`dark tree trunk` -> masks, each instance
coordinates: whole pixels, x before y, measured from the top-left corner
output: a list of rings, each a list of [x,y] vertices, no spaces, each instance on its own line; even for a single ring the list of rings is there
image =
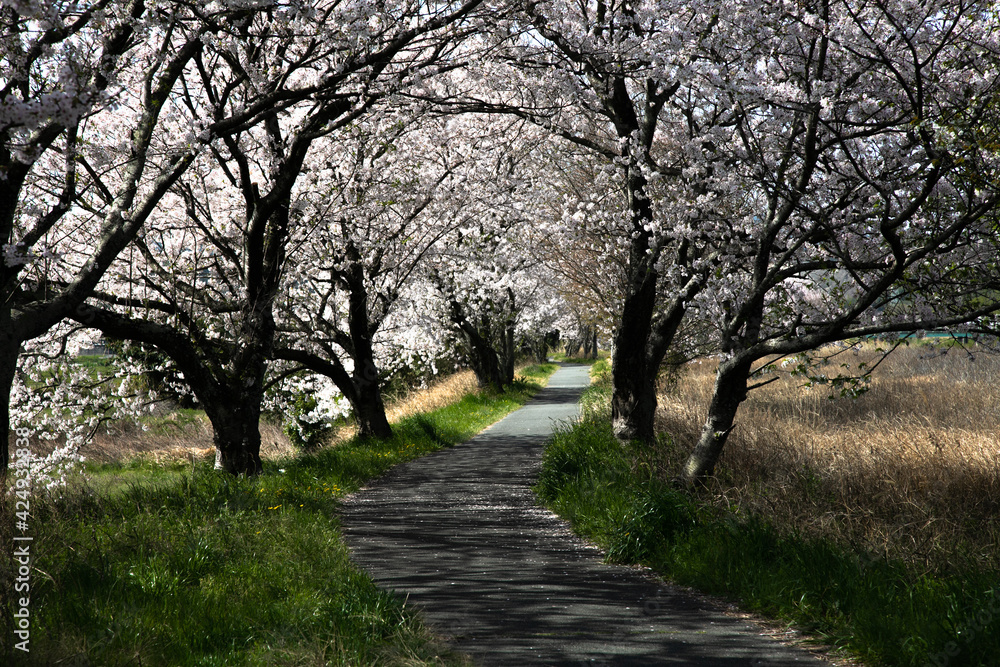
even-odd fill
[[[216,468],[237,475],[256,475],[262,471],[260,456],[260,419],[267,368],[273,354],[275,327],[272,309],[273,288],[256,290],[257,300],[248,297],[236,340],[241,344],[236,349],[230,364],[225,364],[219,377],[215,377],[211,387],[200,393],[213,395],[214,401],[207,401],[198,395],[213,426],[216,449]],[[262,281],[266,285],[275,279],[274,275],[267,275],[269,281]],[[199,395],[198,388],[192,383],[192,389]]]
[[[503,324],[504,328],[500,336],[500,353],[494,346],[497,337],[494,332],[495,323],[491,322],[489,316],[484,314],[480,318],[478,326],[469,321],[461,304],[455,298],[449,298],[451,320],[458,328],[464,343],[469,363],[476,376],[480,388],[492,387],[500,391],[513,382],[513,325],[505,320]]]
[[[5,485],[9,466],[10,440],[11,433],[10,426],[10,396],[16,372],[18,357],[20,353],[20,346],[19,342],[3,335],[0,339],[0,482],[1,488],[6,489]]]
[[[9,336],[1,336],[0,341],[0,428],[2,432],[0,436],[0,490],[0,520],[6,524],[0,528],[0,535],[3,539],[2,563],[0,563],[0,631],[4,631],[7,641],[0,644],[7,648],[3,652],[8,659],[8,664],[12,664],[14,637],[13,613],[14,587],[14,561],[12,556],[15,543],[12,539],[13,522],[7,519],[13,519],[13,504],[16,499],[13,495],[7,493],[7,479],[11,439],[9,401],[20,350],[20,343]],[[9,312],[6,308],[0,316],[4,331],[11,331]]]
[[[547,337],[539,337],[532,346],[535,360],[537,364],[545,364],[548,360],[549,343]]]
[[[351,402],[354,410],[358,425],[358,436],[363,439],[372,438],[386,439],[392,436],[392,429],[386,416],[384,401],[379,380],[379,375],[372,358],[364,359],[355,359],[356,369],[354,375],[355,394]]]
[[[682,482],[688,485],[699,484],[713,474],[735,420],[740,404],[746,399],[751,362],[747,361],[722,362],[719,368],[707,419],[698,442],[684,465],[681,475]]]
[[[656,393],[656,378],[659,364],[651,364],[647,354],[647,347],[650,342],[653,314],[656,298],[656,277],[645,276],[642,280],[638,280],[624,302],[620,322],[615,336],[612,366],[613,372],[612,419],[615,436],[622,441],[640,441],[651,444],[654,440],[654,419],[657,402]],[[633,273],[641,272],[642,265],[646,262],[646,244],[633,241]]]
[[[499,355],[482,337],[477,335],[473,336],[466,335],[468,344],[469,360],[477,379],[477,383],[480,388],[492,387],[500,390],[504,385]]]
[[[622,370],[622,366],[616,366],[613,375],[612,417],[613,429],[616,437],[623,442],[637,441],[648,443],[654,442],[654,418],[657,405],[655,372],[648,372],[644,365],[637,363],[634,357],[643,355],[618,353],[620,347],[616,347],[614,364],[619,364],[636,370]]]
[[[392,436],[392,429],[387,420],[378,369],[375,360],[372,327],[369,312],[369,297],[365,279],[365,271],[359,251],[353,244],[349,244],[347,250],[351,263],[350,267],[343,277],[349,290],[349,318],[348,325],[352,348],[351,353],[355,368],[352,379],[354,387],[353,395],[345,393],[351,402],[358,424],[358,435],[362,438],[388,438]]]
[[[224,402],[218,401],[210,406],[206,405],[206,413],[213,426],[213,439],[216,450],[216,459],[215,468],[236,475],[254,476],[262,472],[260,453],[261,438],[259,428],[261,398],[257,391],[242,391],[232,395],[232,399]]]
[[[261,306],[245,314],[238,338],[245,343],[242,347],[205,349],[194,344],[189,336],[166,325],[130,318],[103,308],[87,308],[85,315],[78,311],[73,316],[111,337],[138,341],[156,346],[174,360],[213,426],[213,439],[216,449],[216,468],[237,475],[255,475],[261,473],[260,447],[261,441],[259,427],[265,376],[274,334],[274,323],[268,306]]]
[[[632,226],[632,237],[629,250],[625,296],[614,342],[612,412],[613,427],[616,437],[623,442],[636,440],[651,444],[654,440],[654,418],[656,406],[656,379],[662,352],[652,349],[653,319],[656,307],[658,282],[657,263],[661,254],[648,227],[654,216],[646,190],[648,184],[639,163],[642,156],[622,152],[628,164],[624,177]],[[625,138],[640,130],[640,123],[624,80],[615,78],[614,93],[609,102],[615,118],[619,136]],[[639,131],[645,147],[642,151],[648,151],[653,137],[650,131]]]
[[[509,386],[513,384],[515,375],[516,349],[515,344],[515,324],[512,317],[506,322],[502,335],[501,369],[502,373],[502,382],[501,387]]]
[[[596,359],[598,355],[598,335],[596,326],[588,326],[584,328],[583,339],[583,357],[591,359]]]

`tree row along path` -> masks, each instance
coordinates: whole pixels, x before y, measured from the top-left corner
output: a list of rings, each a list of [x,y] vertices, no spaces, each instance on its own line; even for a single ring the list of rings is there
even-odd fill
[[[429,626],[480,665],[695,665],[768,667],[824,664],[806,651],[785,646],[743,620],[728,616],[716,607],[633,568],[604,564],[601,552],[573,535],[564,521],[538,505],[531,488],[538,471],[544,444],[558,422],[577,418],[579,396],[589,379],[587,366],[563,366],[531,402],[466,443],[399,466],[371,486],[346,499],[343,508],[344,533],[354,560],[384,588],[392,590],[421,612]]]

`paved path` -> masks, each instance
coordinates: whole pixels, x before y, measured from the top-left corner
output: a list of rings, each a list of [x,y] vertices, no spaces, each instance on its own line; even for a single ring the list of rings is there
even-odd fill
[[[370,573],[381,586],[408,598],[408,603],[420,609],[431,628],[451,641],[453,647],[472,656],[476,664],[519,667],[532,665],[597,666],[693,665],[770,667],[823,664],[805,652],[782,646],[746,623],[721,614],[695,598],[632,569],[603,563],[601,553],[572,535],[564,521],[536,505],[532,490],[543,446],[555,422],[576,418],[578,396],[588,381],[588,368],[566,365],[530,403],[466,443],[399,466],[370,487],[346,499],[343,510],[344,532],[355,562]]]

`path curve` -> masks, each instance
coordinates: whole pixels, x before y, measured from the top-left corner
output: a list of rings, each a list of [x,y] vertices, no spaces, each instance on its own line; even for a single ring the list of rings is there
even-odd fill
[[[574,536],[564,521],[537,505],[531,487],[537,475],[543,447],[556,423],[577,418],[579,396],[589,381],[587,366],[563,366],[529,403],[468,442],[401,465],[365,489],[345,499],[342,515],[345,536],[354,561],[371,575],[380,586],[393,591],[421,611],[429,626],[480,665],[526,666],[533,665],[593,666],[708,665],[723,667],[776,667],[825,664],[804,651],[784,646],[747,623],[725,615],[699,599],[632,568],[604,564],[601,552]]]

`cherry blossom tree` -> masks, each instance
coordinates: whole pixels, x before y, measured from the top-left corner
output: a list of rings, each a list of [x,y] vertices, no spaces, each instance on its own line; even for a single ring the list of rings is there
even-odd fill
[[[697,296],[695,310],[714,321],[722,357],[704,431],[682,472],[684,482],[694,483],[712,473],[753,377],[771,368],[773,363],[830,342],[874,334],[957,326],[996,309],[996,259],[992,251],[997,206],[1000,201],[1000,159],[995,143],[995,129],[984,122],[1000,91],[998,15],[980,3],[945,2],[905,3],[823,2],[757,6],[752,23],[742,13],[720,17],[717,29],[730,37],[710,54],[720,69],[712,84],[739,111],[733,120],[739,141],[712,147],[734,166],[731,178],[745,191],[745,211],[729,220],[738,234],[729,268]]]
[[[202,48],[208,25],[188,20],[192,17],[183,5],[165,4],[153,11],[143,2],[4,2],[0,8],[3,35],[0,41],[0,226],[4,258],[0,271],[3,295],[0,321],[0,477],[6,473],[11,416],[9,399],[21,347],[79,308],[117,256],[147,220],[162,195],[190,163],[193,154],[187,141],[164,143],[154,160],[152,151],[165,104],[183,69]]]
[[[534,254],[552,274],[551,282],[573,313],[562,324],[559,330],[566,343],[567,356],[577,356],[582,348],[584,356],[596,358],[599,338],[610,339],[623,299],[627,259],[623,249],[627,247],[626,240],[617,236],[621,229],[612,222],[621,206],[615,187],[608,187],[603,170],[594,168],[594,158],[586,151],[567,144],[550,146],[545,164],[539,167],[550,175],[547,184],[552,191],[538,203],[548,222],[531,235]]]
[[[411,307],[421,300],[414,284],[428,254],[459,221],[451,213],[454,196],[465,186],[469,156],[457,149],[457,142],[440,119],[429,118],[421,103],[393,108],[324,139],[311,158],[312,167],[300,183],[298,204],[303,220],[294,269],[287,271],[287,290],[278,303],[280,337],[273,355],[330,378],[351,406],[360,437],[388,437],[392,432],[385,415],[382,387],[395,373],[432,364],[444,351],[441,335],[429,335],[425,306]]]
[[[755,359],[798,351],[865,332],[914,329],[965,321],[990,308],[983,289],[990,275],[960,285],[953,266],[984,261],[977,238],[991,231],[978,223],[995,209],[994,149],[981,124],[995,97],[995,10],[981,3],[852,3],[828,1],[768,4],[765,11],[745,3],[696,2],[568,3],[555,1],[518,3],[521,18],[500,25],[501,44],[490,75],[491,91],[473,90],[456,107],[524,117],[591,154],[606,187],[567,201],[565,220],[570,227],[608,229],[606,257],[623,257],[623,282],[615,332],[613,417],[619,438],[652,441],[656,373],[685,323],[710,336],[726,358],[702,441],[683,474],[689,482],[710,473],[744,392]],[[930,311],[931,301],[950,293],[951,310]]]
[[[155,345],[172,357],[212,422],[217,455],[216,466],[237,475],[261,472],[259,421],[276,331],[274,307],[300,226],[305,223],[296,188],[315,143],[373,113],[399,91],[420,85],[420,79],[444,65],[463,31],[457,26],[479,5],[479,0],[429,8],[405,3],[375,7],[365,3],[301,5],[270,8],[253,15],[213,42],[211,51],[195,61],[196,69],[185,80],[184,113],[189,124],[211,127],[217,135],[189,175],[171,189],[171,201],[161,207],[162,226],[135,241],[141,263],[138,282],[125,280],[132,266],[123,264],[115,275],[118,281],[99,294],[86,319],[110,335]],[[228,122],[260,98],[262,90],[274,103],[258,124]]]
[[[704,150],[714,130],[724,135],[733,109],[700,94],[696,74],[704,65],[694,53],[724,39],[715,30],[719,3],[671,1],[627,3],[603,2],[572,3],[557,0],[516,2],[516,13],[494,31],[499,44],[484,76],[490,83],[455,95],[454,108],[513,115],[524,118],[590,155],[596,187],[579,198],[565,197],[563,219],[571,226],[604,230],[602,256],[621,258],[620,304],[615,307],[612,414],[617,437],[652,442],[657,374],[684,318],[690,299],[706,283],[718,252],[713,241],[699,236],[699,226],[720,216],[727,193],[710,192],[713,155]]]
[[[476,374],[480,386],[507,387],[514,381],[515,362],[522,343],[537,345],[549,333],[564,304],[551,287],[551,276],[543,275],[544,268],[534,254],[536,236],[546,225],[539,217],[539,193],[547,188],[534,164],[539,150],[544,150],[545,137],[521,119],[481,115],[456,117],[452,121],[452,135],[460,140],[470,157],[462,191],[451,191],[448,204],[454,224],[428,257],[429,267],[424,273],[440,295],[442,306],[438,313],[457,337],[463,355]]]

